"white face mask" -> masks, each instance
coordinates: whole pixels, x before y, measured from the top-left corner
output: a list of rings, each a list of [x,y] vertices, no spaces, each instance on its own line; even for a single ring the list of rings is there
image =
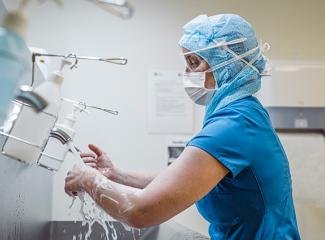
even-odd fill
[[[199,105],[207,105],[210,101],[211,100],[216,89],[209,89],[205,88],[205,86],[206,72],[187,72],[183,74],[183,80],[184,88],[189,97],[191,98],[193,102]]]

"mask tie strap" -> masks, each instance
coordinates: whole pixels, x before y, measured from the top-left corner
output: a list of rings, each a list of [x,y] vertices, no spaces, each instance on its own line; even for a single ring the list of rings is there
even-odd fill
[[[254,57],[254,61],[247,62],[244,58],[245,57],[242,57],[237,54],[229,48],[227,46],[223,48],[230,53],[235,56],[236,59],[241,61],[245,63],[248,67],[249,66],[258,73],[260,73],[259,71],[253,64],[261,54],[261,51],[258,52],[256,56],[258,57]]]
[[[263,53],[268,51],[270,49],[270,45],[268,43],[264,43],[263,45],[262,40],[259,45],[259,51],[253,59],[252,58],[250,62],[245,61],[247,60],[242,59],[247,65],[241,70],[239,74],[243,71],[248,67],[252,67],[260,76],[266,76],[263,71],[261,74],[258,69],[253,65],[257,60]]]
[[[210,46],[203,48],[188,52],[184,53],[180,53],[180,55],[186,56],[187,55],[195,53],[202,51],[207,50],[214,48],[223,47],[228,45],[232,45],[237,44],[243,42],[247,40],[247,38],[238,38],[240,39],[236,39],[228,42],[220,41],[222,42],[215,42],[215,45]]]
[[[266,42],[264,43],[263,44],[261,39],[260,43],[262,48],[262,52],[264,53],[268,52],[271,48],[270,44]],[[267,69],[265,70],[259,75],[264,76],[271,76],[270,71],[270,69]],[[267,59],[264,55],[263,53],[263,57],[267,60]]]
[[[235,57],[226,61],[215,66],[210,68],[210,69],[205,72],[212,72],[227,65],[236,61],[238,61],[238,58],[243,58],[250,55],[259,49],[259,47],[255,47],[257,48],[254,48],[240,55],[236,55],[239,57]]]
[[[259,45],[255,48],[252,49],[241,55],[236,54],[235,52],[231,50],[228,46],[224,46],[223,49],[234,55],[234,58],[231,59],[225,62],[214,67],[213,66],[213,71],[224,66],[233,62],[239,60],[245,63],[247,65],[243,68],[245,69],[249,66],[250,67],[255,71],[262,76],[269,76],[269,74],[267,74],[264,72],[260,73],[260,72],[253,64],[262,54],[270,50],[270,44],[266,42],[262,44],[262,40],[261,40]],[[249,62],[248,62],[244,59],[245,57],[250,55],[257,50],[259,50],[259,51],[255,57]]]

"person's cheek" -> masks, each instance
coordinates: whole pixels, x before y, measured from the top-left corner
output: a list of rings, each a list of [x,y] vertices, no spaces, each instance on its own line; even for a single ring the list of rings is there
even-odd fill
[[[205,87],[208,89],[215,89],[216,83],[212,72],[207,72],[206,75]]]

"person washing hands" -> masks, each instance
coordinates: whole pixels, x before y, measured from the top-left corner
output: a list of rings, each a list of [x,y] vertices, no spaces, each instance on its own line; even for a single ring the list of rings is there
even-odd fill
[[[223,14],[214,16],[201,15],[192,20],[183,27],[184,33],[179,43],[182,49],[186,67],[183,79],[185,91],[195,103],[207,106],[202,129],[188,143],[183,152],[176,161],[160,173],[154,174],[143,174],[126,172],[116,168],[101,149],[93,145],[89,145],[91,153],[82,153],[81,156],[88,166],[84,167],[77,165],[67,174],[65,190],[70,196],[73,192],[86,191],[110,216],[133,227],[142,228],[160,224],[173,217],[195,203],[200,213],[210,224],[209,233],[212,240],[227,239],[241,239],[245,240],[260,239],[300,239],[292,196],[291,178],[288,161],[283,148],[271,124],[267,111],[253,95],[260,89],[262,76],[266,61],[263,55],[264,47],[257,42],[255,33],[251,25],[240,16],[232,14]]]

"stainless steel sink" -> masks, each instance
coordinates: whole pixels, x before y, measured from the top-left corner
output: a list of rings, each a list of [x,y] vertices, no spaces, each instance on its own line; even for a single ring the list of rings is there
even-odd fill
[[[209,238],[184,227],[178,224],[174,223],[166,223],[158,226],[140,230],[136,229],[132,231],[126,231],[121,223],[117,222],[111,222],[114,226],[117,236],[117,240],[205,240]],[[82,222],[72,222],[69,221],[65,222],[52,222],[50,227],[51,233],[50,240],[73,240],[71,239],[85,240],[86,233],[88,229],[88,226],[82,226]],[[90,240],[109,240],[113,239],[114,234],[113,230],[109,230],[109,239],[107,239],[103,228],[98,224],[94,224],[92,228],[92,232],[90,236]]]

